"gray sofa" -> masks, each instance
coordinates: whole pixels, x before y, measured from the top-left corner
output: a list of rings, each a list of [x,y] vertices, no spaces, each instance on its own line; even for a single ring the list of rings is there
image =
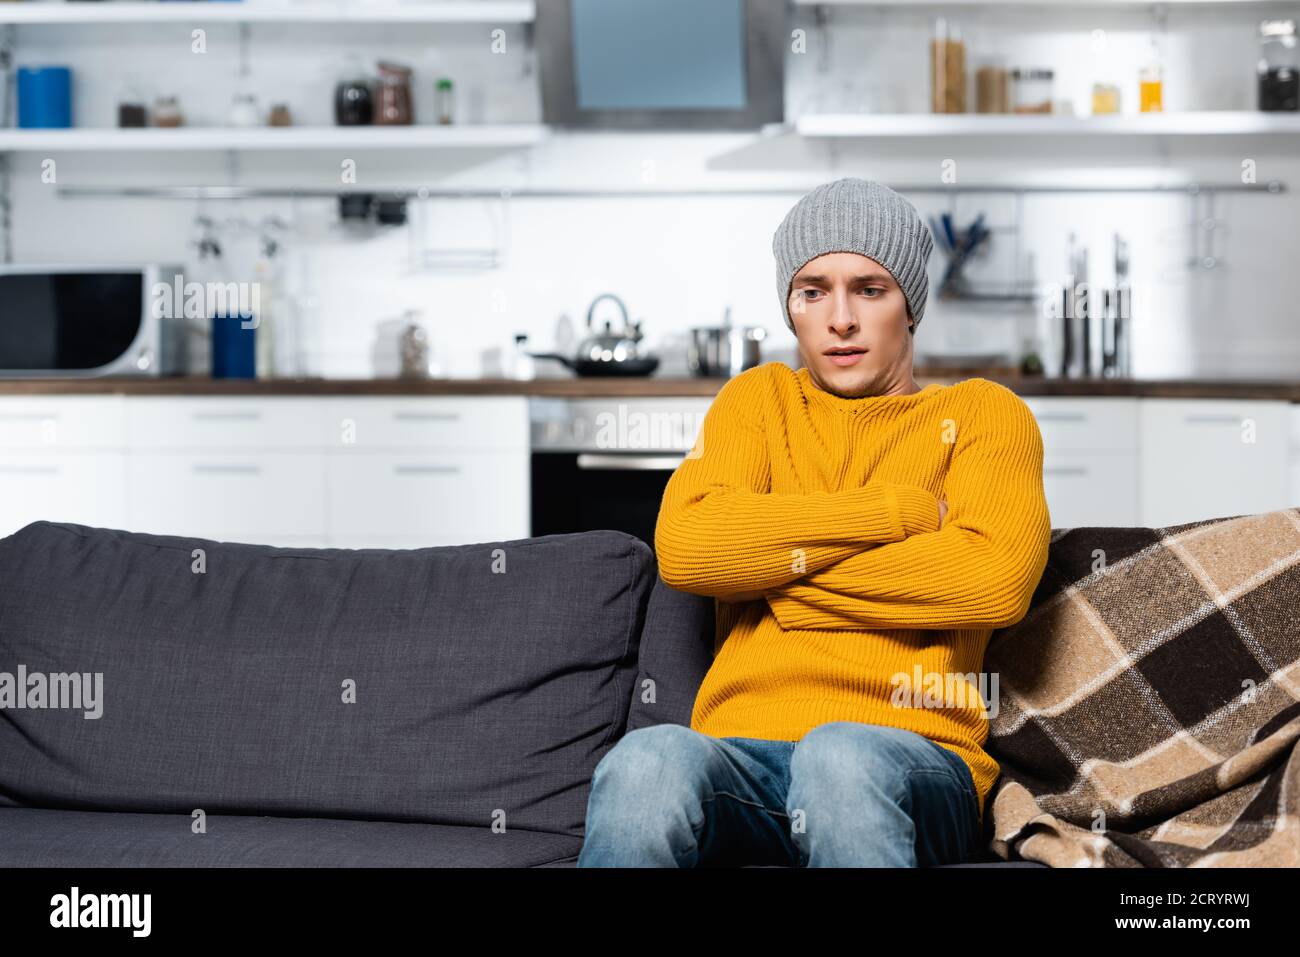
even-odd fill
[[[631,535],[609,530],[408,551],[273,548],[37,522],[0,541],[0,678],[11,696],[0,713],[0,866],[572,866],[581,847],[586,803],[594,766],[626,730],[663,722],[686,723],[713,644],[713,601],[664,586],[649,547]],[[654,704],[639,692],[653,680]]]

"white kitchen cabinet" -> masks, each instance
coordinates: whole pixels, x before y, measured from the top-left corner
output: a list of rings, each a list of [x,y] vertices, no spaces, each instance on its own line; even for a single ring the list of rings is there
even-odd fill
[[[326,445],[324,400],[292,397],[182,397],[132,396],[127,398],[125,419],[128,445],[133,450],[289,450],[320,450]]]
[[[44,520],[111,528],[123,528],[126,517],[125,455],[121,450],[73,451],[48,452],[5,449],[0,451],[0,536],[8,535],[35,521]]]
[[[378,453],[331,457],[329,475],[329,536],[338,543],[353,543],[383,539],[481,541],[527,536],[529,519],[528,479],[529,451],[492,451]]]
[[[1092,526],[1124,526],[1138,524],[1138,459],[1137,446],[1138,400],[1131,398],[1026,397],[1025,401],[1038,423],[1044,446],[1044,487],[1053,528]]]
[[[1142,525],[1159,527],[1213,518],[1272,511],[1295,503],[1289,489],[1291,406],[1283,401],[1147,399],[1141,403],[1139,421],[1140,455],[1140,513]]]
[[[343,547],[414,547],[527,538],[530,530],[528,398],[520,396],[488,397],[337,397],[329,400],[328,513],[327,532],[331,543]]]
[[[124,397],[120,396],[0,396],[0,452],[16,449],[47,451],[79,451],[102,449],[121,451],[124,446]]]
[[[7,535],[37,520],[62,521],[101,527],[122,528],[126,518],[125,456],[121,396],[4,396],[0,398],[0,535]]]
[[[132,451],[128,458],[127,475],[129,505],[127,527],[134,531],[266,544],[298,545],[308,541],[324,541],[325,495],[325,456],[323,450],[304,452],[269,452],[258,450],[186,450],[178,451]]]
[[[339,396],[326,399],[328,444],[333,448],[350,451],[415,450],[523,450],[529,447],[528,398],[523,396],[446,396],[393,398],[364,396]]]

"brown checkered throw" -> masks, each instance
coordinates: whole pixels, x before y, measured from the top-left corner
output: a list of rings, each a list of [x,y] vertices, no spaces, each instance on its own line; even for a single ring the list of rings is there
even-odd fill
[[[998,681],[986,750],[1003,766],[991,799],[992,851],[1004,859],[1029,859],[1057,867],[1295,867],[1300,860],[1300,597],[1300,508],[1222,518],[1164,528],[1088,527],[1054,530],[1048,563],[1025,619],[992,635],[985,670]]]

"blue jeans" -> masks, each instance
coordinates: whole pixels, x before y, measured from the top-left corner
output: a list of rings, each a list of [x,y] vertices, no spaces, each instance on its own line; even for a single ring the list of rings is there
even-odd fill
[[[587,808],[585,841],[576,864],[581,867],[681,867],[762,864],[819,867],[911,867],[960,862],[975,853],[981,834],[978,799],[969,769],[957,755],[912,731],[860,722],[836,721],[817,726],[796,742],[737,737],[717,738],[678,724],[653,725],[629,732],[597,763]]]

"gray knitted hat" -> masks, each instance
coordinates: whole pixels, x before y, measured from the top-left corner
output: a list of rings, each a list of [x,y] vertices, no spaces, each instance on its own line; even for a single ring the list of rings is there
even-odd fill
[[[933,237],[915,207],[898,193],[879,183],[850,176],[818,186],[801,198],[787,214],[774,234],[772,246],[776,262],[777,288],[785,319],[792,332],[794,327],[788,306],[792,278],[810,260],[830,252],[856,252],[885,266],[902,290],[914,321],[913,332],[922,319],[928,295],[927,263],[933,248]]]

